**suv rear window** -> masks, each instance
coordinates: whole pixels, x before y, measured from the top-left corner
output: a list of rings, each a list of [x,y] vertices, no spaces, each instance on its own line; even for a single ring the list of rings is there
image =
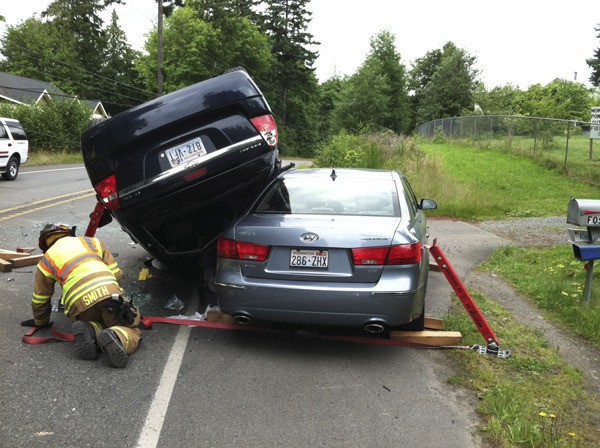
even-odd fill
[[[13,123],[7,123],[7,125],[12,135],[15,140],[27,140],[27,138],[24,129],[19,124]]]
[[[257,213],[314,214],[343,215],[394,216],[400,216],[395,184],[393,181],[369,180],[367,185],[354,179],[338,179],[334,182],[329,179],[325,180],[301,178],[303,179],[283,179],[272,185],[260,201],[255,209]]]

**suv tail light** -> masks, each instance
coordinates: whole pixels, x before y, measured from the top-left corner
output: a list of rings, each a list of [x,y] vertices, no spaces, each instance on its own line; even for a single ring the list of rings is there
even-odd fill
[[[420,262],[422,257],[422,246],[420,242],[410,244],[379,247],[358,248],[352,249],[353,265],[399,265],[412,264]]]
[[[270,246],[254,244],[245,242],[236,241],[224,238],[219,238],[217,248],[217,255],[223,258],[257,261],[262,262],[267,260],[270,250]]]
[[[116,177],[114,174],[104,179],[96,184],[95,189],[100,199],[105,205],[108,210],[115,210],[120,208],[120,203],[117,190],[116,181]]]
[[[265,115],[253,118],[250,120],[254,126],[265,140],[271,149],[273,149],[277,146],[278,140],[277,127],[274,119],[272,115]]]

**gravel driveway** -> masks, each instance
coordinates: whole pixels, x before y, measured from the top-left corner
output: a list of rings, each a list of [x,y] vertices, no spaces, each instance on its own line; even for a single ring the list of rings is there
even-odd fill
[[[567,243],[567,234],[566,229],[573,226],[566,224],[566,216],[539,218],[525,218],[496,221],[485,221],[474,224],[478,227],[486,231],[508,240],[518,246],[548,246]]]

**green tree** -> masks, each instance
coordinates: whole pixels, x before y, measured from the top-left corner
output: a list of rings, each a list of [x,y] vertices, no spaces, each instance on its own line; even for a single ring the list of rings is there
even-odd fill
[[[103,26],[103,21],[99,14],[109,5],[122,3],[122,0],[54,0],[42,14],[57,30],[60,36],[72,44],[76,56],[75,65],[80,69],[73,73],[79,84],[77,91],[83,98],[100,98],[101,89],[95,86],[94,74],[98,72],[103,65],[106,47],[106,35]]]
[[[318,137],[316,120],[318,107],[318,85],[314,72],[313,64],[318,54],[310,49],[318,44],[307,30],[312,13],[306,7],[310,0],[265,0],[259,20],[260,25],[269,38],[275,59],[275,65],[270,78],[269,86],[264,89],[274,110],[284,147],[291,153],[313,153],[314,143]]]
[[[408,88],[412,92],[411,99],[411,129],[417,126],[416,112],[420,107],[423,102],[425,88],[429,85],[433,75],[441,62],[442,56],[442,50],[436,49],[428,52],[421,58],[416,59],[409,73]]]
[[[186,5],[200,12],[204,21],[216,23],[225,22],[233,16],[249,18],[255,24],[260,16],[256,11],[256,8],[262,0],[187,0]]]
[[[334,131],[333,127],[332,118],[335,109],[338,103],[346,81],[338,77],[333,77],[328,80],[320,84],[318,88],[319,92],[318,113],[318,121],[319,141],[323,142],[327,140],[332,136]]]
[[[416,123],[422,123],[434,119],[461,115],[464,110],[472,110],[474,105],[473,98],[478,72],[474,67],[476,58],[470,55],[464,50],[457,47],[451,41],[443,46],[440,57],[429,76],[422,79],[427,79],[427,83],[420,85],[420,101],[415,106]]]
[[[516,106],[516,102],[518,97],[521,92],[519,88],[509,83],[503,86],[497,86],[488,91],[483,83],[478,83],[474,93],[474,101],[481,109],[482,113],[489,115],[514,115],[518,113]]]
[[[30,148],[33,151],[40,149],[51,151],[64,151],[75,152],[80,151],[80,136],[87,127],[90,119],[91,109],[85,104],[73,99],[52,101],[48,104],[28,105],[16,105],[9,103],[0,103],[0,116],[10,116],[20,120],[28,136]]]
[[[592,70],[592,72],[589,79],[592,84],[597,87],[600,86],[600,46],[594,52],[594,54],[592,58],[586,60],[587,64]],[[599,33],[597,36],[600,40],[600,24],[597,25],[599,26],[595,28],[595,31]]]
[[[115,114],[149,99],[153,94],[143,89],[143,85],[135,66],[135,60],[140,57],[140,53],[132,49],[127,42],[125,32],[118,26],[118,16],[113,9],[110,23],[106,29],[106,44],[105,57],[103,63],[102,76],[106,91],[111,92],[110,99],[103,102],[110,114]]]
[[[16,26],[9,26],[5,34],[0,39],[4,58],[0,63],[0,70],[14,74],[52,83],[68,94],[76,94],[80,85],[78,80],[81,69],[77,61],[78,57],[75,48],[76,43],[71,36],[63,36],[53,24],[43,22],[35,18],[31,18]]]
[[[588,121],[590,117],[591,103],[591,94],[590,90],[580,83],[560,79],[556,79],[545,86],[538,84],[530,86],[528,90],[519,94],[516,101],[518,114],[548,118]]]
[[[164,70],[164,82],[165,92],[170,92],[220,74],[236,66],[241,66],[247,69],[252,76],[255,72],[260,78],[265,78],[273,61],[268,40],[247,18],[235,17],[224,20],[221,27],[216,27],[202,19],[200,12],[195,9],[194,4],[190,2],[190,6],[176,9],[173,14],[165,19],[164,38],[165,51]],[[145,46],[147,54],[141,56],[137,61],[137,67],[148,90],[156,91],[157,53],[156,29],[151,32]]]
[[[409,114],[409,100],[407,91],[406,68],[401,62],[401,57],[395,48],[395,37],[388,31],[383,31],[371,38],[371,49],[365,61],[359,68],[356,73],[349,78],[340,96],[340,100],[336,109],[334,122],[338,129],[344,129],[355,132],[367,129],[373,130],[388,129],[398,133],[407,133],[410,125]]]

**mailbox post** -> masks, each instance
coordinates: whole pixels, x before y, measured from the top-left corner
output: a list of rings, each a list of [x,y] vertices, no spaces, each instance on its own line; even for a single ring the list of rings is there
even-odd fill
[[[586,280],[584,294],[587,305],[590,301],[594,263],[595,259],[600,259],[600,217],[600,200],[578,199],[573,198],[569,203],[568,208],[567,223],[579,226],[581,229],[568,229],[569,240],[573,246],[574,255],[578,260],[586,262],[587,266]],[[581,228],[585,227],[585,231]]]

